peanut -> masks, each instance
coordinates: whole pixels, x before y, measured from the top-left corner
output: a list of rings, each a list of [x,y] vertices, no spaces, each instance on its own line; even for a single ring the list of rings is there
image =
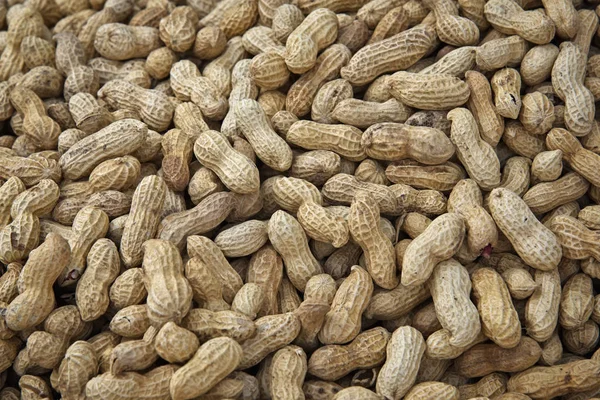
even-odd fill
[[[527,191],[523,197],[523,199],[534,213],[542,213],[547,212],[561,205],[569,203],[587,192],[590,184],[577,173],[569,173],[553,182],[539,183]],[[568,197],[563,196],[568,195]]]
[[[387,358],[379,373],[376,386],[377,393],[385,397],[392,399],[401,399],[409,390],[414,383],[416,378],[421,359],[425,350],[425,343],[420,332],[413,328],[409,327],[399,327],[392,335],[387,346]]]
[[[513,192],[504,188],[496,188],[490,193],[489,204],[491,214],[499,228],[508,238],[519,256],[529,265],[543,271],[553,270],[559,263],[562,253],[558,240],[552,232],[538,221],[526,203]]]
[[[268,232],[269,238],[273,246],[281,256],[283,258],[287,273],[294,286],[300,291],[304,291],[306,284],[311,277],[322,272],[321,267],[311,254],[306,236],[299,222],[289,214],[283,211],[276,211],[271,217],[268,227]]]
[[[183,274],[183,264],[176,248],[173,244],[167,241],[155,240],[145,241],[142,247],[144,254],[143,269],[145,276],[145,283],[148,294],[148,315],[152,324],[156,326],[160,326],[169,321],[179,323],[188,312],[191,307],[192,293],[191,287]]]
[[[439,320],[443,328],[440,332],[449,334],[449,346],[463,347],[473,342],[481,330],[481,326],[475,306],[469,299],[471,285],[467,277],[468,273],[461,264],[453,260],[441,262],[434,272],[429,286]],[[436,333],[428,337],[428,342],[433,339]],[[461,315],[462,319],[456,316]]]
[[[99,239],[91,248],[88,254],[87,267],[85,271],[79,280],[76,291],[76,298],[78,307],[84,321],[91,321],[96,319],[106,312],[109,305],[109,301],[108,288],[116,278],[118,276],[120,264],[117,247],[108,239]]]
[[[525,54],[521,63],[520,71],[522,80],[526,85],[531,86],[539,84],[548,79],[551,75],[553,65],[559,53],[559,49],[554,44],[547,44],[545,45],[535,46]]]
[[[348,220],[348,224],[352,237],[356,243],[360,245],[364,252],[366,259],[367,269],[374,282],[381,287],[387,289],[392,289],[397,286],[398,282],[396,275],[395,254],[392,242],[384,235],[379,226],[379,209],[372,196],[367,192],[360,191],[356,194],[350,209],[350,214]]]
[[[550,18],[538,10],[528,11],[523,10],[518,4],[511,1],[503,0],[494,0],[486,3],[484,10],[484,14],[490,24],[499,32],[509,35],[516,34],[533,43],[542,45],[550,42],[554,36],[555,32],[555,26]]]
[[[233,148],[222,135],[215,131],[209,130],[200,135],[194,146],[194,153],[198,159],[202,164],[211,169],[228,188],[234,192],[243,194],[255,192],[259,189],[259,177],[258,170],[253,163]]]
[[[310,112],[313,99],[321,85],[328,81],[338,77],[340,69],[347,64],[351,56],[350,52],[344,45],[334,44],[329,47],[318,57],[312,70],[304,75],[290,87],[286,99],[286,109],[300,118]]]
[[[129,306],[136,305],[142,302],[147,295],[147,292],[143,280],[143,273],[141,268],[132,268],[122,273],[114,282],[109,291],[109,295],[111,302],[111,306],[118,310],[122,309]]]
[[[106,394],[113,391],[117,394],[108,397],[112,399],[122,398],[125,399],[135,399],[165,398],[169,396],[169,385],[176,369],[175,365],[165,365],[151,370],[143,375],[135,372],[127,372],[117,376],[107,373],[99,375],[87,382],[85,394],[89,399],[100,399],[105,398]]]
[[[335,296],[331,305],[331,310],[326,314],[324,323],[319,334],[319,340],[325,344],[341,344],[346,343],[352,340],[358,335],[360,328],[360,317],[367,307],[373,291],[373,283],[368,273],[358,266],[353,266],[350,274],[337,291]]]
[[[497,272],[490,268],[481,268],[474,272],[472,276],[472,280],[474,295],[477,300],[477,305],[482,321],[482,329],[485,335],[502,348],[512,348],[518,345],[521,338],[521,325],[516,311],[512,303],[508,289],[501,276]]]
[[[363,368],[369,368],[379,365],[385,358],[385,350],[391,335],[388,331],[383,328],[379,327],[365,331],[357,336],[352,342],[345,346],[339,345],[328,345],[320,348],[312,354],[308,363],[308,372],[318,378],[326,380],[336,380],[355,370]]]
[[[470,94],[470,90],[467,84],[458,78],[450,75],[442,74],[418,74],[406,72],[397,72],[390,77],[390,93],[401,102],[409,106],[425,110],[447,110],[464,104],[468,99]],[[427,85],[423,84],[427,81]]]
[[[571,42],[566,42],[560,46],[560,51],[552,69],[552,81],[555,92],[565,103],[565,107],[564,120],[567,127],[577,136],[583,136],[589,133],[592,127],[594,111],[592,93],[584,86],[583,82],[586,64],[585,57],[577,45]]]
[[[548,134],[546,138],[547,147],[551,150],[562,150],[563,159],[571,166],[571,168],[580,174],[592,184],[597,186],[600,181],[594,168],[600,161],[600,156],[583,147],[572,133],[562,128],[553,128]]]
[[[95,50],[104,57],[113,60],[125,60],[134,58],[145,57],[152,51],[160,47],[159,34],[158,30],[154,28],[138,26],[134,27],[118,23],[110,23],[101,26],[97,31],[94,43]]]
[[[573,392],[581,392],[596,387],[597,383],[595,377],[600,366],[597,361],[591,360],[582,360],[570,362],[560,366],[548,367],[533,367],[515,375],[509,379],[508,386],[508,390],[526,394],[535,399],[551,397]],[[572,379],[563,379],[567,376],[572,377]]]
[[[162,209],[167,190],[166,185],[161,178],[154,176],[150,176],[143,179],[134,192],[130,213],[126,220],[122,236],[120,249],[121,257],[126,267],[135,267],[140,265],[143,259],[141,245],[147,240],[153,238],[156,234],[158,227],[160,221],[158,211]]]
[[[564,256],[570,259],[576,260],[581,259],[586,259],[590,257],[598,258],[597,250],[591,245],[596,239],[598,232],[590,230],[581,222],[575,218],[567,215],[559,215],[552,219],[550,223],[550,228],[556,235],[563,249]]]
[[[37,249],[31,252],[29,259],[24,266],[18,281],[19,295],[13,299],[6,310],[5,318],[8,327],[13,330],[19,331],[31,328],[42,322],[54,308],[54,294],[52,286],[69,261],[70,252],[67,241],[58,235],[51,233]]]
[[[235,104],[235,113],[238,126],[244,134],[252,146],[258,157],[260,159],[275,170],[282,171],[289,169],[292,161],[292,153],[289,145],[272,130],[260,105],[256,101],[248,99],[244,99]]]
[[[286,140],[295,145],[311,150],[327,150],[336,152],[341,156],[353,161],[359,161],[365,158],[365,151],[361,145],[362,132],[358,129],[354,127],[343,125],[330,125],[322,124],[311,121],[301,120],[292,124],[286,136]]]
[[[113,80],[104,85],[98,93],[98,97],[106,101],[106,103],[117,109],[128,109],[138,113],[144,122],[152,129],[160,132],[165,130],[171,122],[173,115],[174,107],[167,96],[157,90],[145,89],[137,86],[124,80]]]
[[[430,165],[435,165],[440,164],[448,160],[454,153],[454,149],[450,141],[443,132],[437,129],[422,127],[412,127],[407,125],[388,122],[388,123],[371,124],[362,136],[361,143],[365,151],[368,156],[376,159],[394,161],[406,158],[410,158],[422,163]]]
[[[311,12],[288,37],[286,44],[286,53],[285,61],[291,72],[299,74],[306,72],[314,66],[317,60],[317,53],[334,42],[338,33],[338,21],[333,11],[323,8]]]
[[[525,320],[528,335],[533,338],[541,342],[550,338],[557,324],[559,316],[559,307],[561,290],[560,287],[560,277],[556,271],[541,271],[539,270],[535,272],[535,280],[538,286],[528,301],[525,312]]]
[[[302,349],[296,346],[287,346],[277,351],[274,355],[272,361],[272,370],[270,394],[274,400],[283,399],[296,398],[304,396],[302,385],[307,371],[307,359],[306,355]]]
[[[366,46],[359,50],[351,59],[347,66],[341,69],[341,76],[354,85],[363,85],[371,82],[380,75],[389,72],[393,72],[408,68],[416,62],[432,48],[436,38],[434,27],[428,24],[421,24],[384,40]]]
[[[446,0],[425,0],[424,5],[432,10],[436,19],[436,30],[440,40],[451,45],[458,46],[467,46],[476,44],[479,39],[479,30],[476,24],[472,21],[466,18],[458,16],[458,9],[457,4],[452,1]]]
[[[292,342],[298,334],[300,330],[300,323],[296,316],[291,313],[287,313],[261,317],[256,320],[256,334],[241,345],[244,353],[238,369],[245,369],[257,364],[265,358],[268,354],[281,348]]]
[[[463,218],[459,214],[449,213],[439,217],[420,235],[408,245],[402,263],[402,272],[401,281],[403,285],[409,286],[422,284],[428,279],[437,263],[441,261],[446,260],[453,256],[462,244],[465,233],[465,226]]]

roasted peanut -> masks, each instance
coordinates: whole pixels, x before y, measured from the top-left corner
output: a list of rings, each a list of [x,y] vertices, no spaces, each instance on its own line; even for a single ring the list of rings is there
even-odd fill
[[[499,32],[510,35],[517,34],[527,40],[536,44],[545,44],[550,42],[554,36],[555,32],[555,25],[549,17],[537,10],[529,11],[525,11],[516,3],[505,0],[494,0],[486,3],[484,10],[484,14],[490,24]]]
[[[31,328],[42,322],[54,308],[54,294],[52,286],[69,261],[71,253],[67,241],[57,234],[50,233],[45,240],[36,250],[32,251],[28,260],[20,274],[18,283],[19,295],[13,299],[6,310],[5,318],[8,327],[13,330],[19,331]]]
[[[507,390],[526,394],[535,399],[559,396],[567,393],[584,391],[598,386],[595,376],[598,372],[600,366],[597,361],[591,360],[582,360],[567,363],[562,365],[550,367],[533,367],[515,375],[508,381]],[[567,376],[572,377],[571,379],[563,379]]]
[[[313,276],[322,272],[321,266],[314,258],[310,252],[305,234],[297,220],[289,214],[283,211],[276,211],[271,217],[268,227],[268,232],[269,238],[274,247],[284,260],[286,271],[291,281],[298,290],[303,291],[309,279]]]
[[[489,198],[489,205],[491,214],[499,228],[508,238],[521,258],[529,265],[540,270],[547,271],[554,269],[559,263],[562,253],[558,240],[551,231],[539,222],[524,200],[520,199],[515,193],[505,188],[497,188],[492,191]]]
[[[594,111],[593,101],[593,96],[589,89],[584,86],[583,81],[585,73],[586,63],[585,56],[581,51],[578,46],[571,42],[564,42],[560,47],[560,51],[552,69],[552,79],[553,87],[556,93],[565,103],[564,121],[569,130],[578,136],[583,136],[589,133],[592,127]]]
[[[313,67],[317,60],[317,53],[328,46],[335,41],[338,33],[338,23],[336,15],[330,10],[324,8],[318,10],[312,11],[288,37],[286,44],[287,53],[285,59],[287,65],[291,72],[296,73],[304,73]]]
[[[342,68],[341,73],[342,77],[354,85],[363,85],[369,83],[382,74],[408,68],[422,57],[433,47],[436,38],[435,27],[428,24],[421,24],[384,40],[365,46],[354,55],[346,67]]]
[[[481,268],[474,272],[472,276],[474,295],[477,300],[477,305],[482,321],[482,329],[485,335],[502,348],[512,348],[518,345],[521,335],[521,325],[516,311],[512,303],[508,289],[501,276],[497,272],[490,268]]]
[[[409,390],[415,382],[421,359],[425,350],[425,343],[420,332],[411,327],[399,327],[392,335],[387,346],[387,358],[379,373],[376,386],[377,393],[385,397],[392,399],[401,399]]]
[[[409,286],[422,284],[428,279],[437,263],[441,261],[446,260],[453,256],[462,244],[465,233],[465,226],[463,218],[459,214],[449,213],[439,217],[420,235],[408,245],[402,263],[402,272],[401,281],[403,285]]]
[[[156,326],[160,326],[169,321],[179,323],[188,312],[191,307],[192,293],[191,287],[183,274],[183,263],[176,247],[170,242],[158,240],[145,241],[142,247],[144,254],[143,269],[145,276],[145,283],[148,294],[148,315],[152,324]]]

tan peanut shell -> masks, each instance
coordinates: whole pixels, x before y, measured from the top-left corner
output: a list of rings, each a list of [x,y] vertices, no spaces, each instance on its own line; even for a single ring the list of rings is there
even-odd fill
[[[441,397],[449,399],[459,399],[459,392],[457,388],[451,385],[440,382],[423,382],[414,386],[407,394],[405,398],[408,399],[421,399],[433,397]]]
[[[430,281],[429,286],[437,314],[444,331],[450,334],[449,345],[456,347],[463,347],[473,342],[481,330],[481,325],[476,307],[469,298],[471,287],[466,269],[458,262],[453,259],[440,263],[434,272]]]
[[[269,238],[274,248],[283,258],[287,273],[292,283],[298,290],[303,291],[309,279],[313,276],[322,272],[321,267],[311,254],[306,236],[299,222],[291,215],[283,211],[278,211],[274,213],[269,222],[268,231]]]
[[[167,189],[163,179],[157,176],[150,176],[143,179],[134,192],[131,209],[126,221],[121,242],[120,253],[126,267],[134,267],[140,265],[142,260],[142,255],[141,246],[145,241],[154,237],[160,221],[157,211],[162,209]]]
[[[319,340],[325,344],[341,344],[346,343],[354,339],[358,334],[360,330],[360,319],[370,300],[373,292],[373,283],[368,273],[358,266],[352,266],[350,274],[337,291],[335,296],[331,305],[331,310],[326,314],[324,323],[319,334]]]
[[[341,156],[353,161],[359,161],[365,158],[365,151],[361,144],[362,132],[357,128],[344,125],[328,125],[310,121],[302,120],[294,123],[290,126],[286,136],[286,140],[295,145],[311,150],[327,150],[335,152]]]
[[[376,386],[377,393],[385,397],[392,399],[401,399],[408,391],[415,382],[421,359],[425,349],[425,343],[420,332],[411,327],[399,327],[393,334],[387,346],[387,358],[379,373]]]
[[[298,334],[300,330],[300,321],[291,313],[286,313],[262,317],[256,320],[256,334],[251,338],[243,343],[242,347],[244,354],[238,369],[245,369],[257,364],[265,358],[268,354],[281,348],[292,342]]]
[[[351,59],[347,66],[341,69],[341,76],[352,84],[361,85],[369,83],[382,74],[408,68],[426,54],[434,44],[436,35],[434,26],[421,24],[383,40],[366,46],[359,50]]]
[[[451,142],[441,130],[424,127],[417,127],[391,122],[377,124],[372,124],[362,135],[361,143],[367,155],[375,159],[392,161],[410,158],[425,164],[434,165],[448,161],[455,152]]]
[[[77,304],[81,315],[84,321],[90,321],[96,319],[106,312],[109,305],[109,299],[108,288],[118,275],[120,267],[120,263],[118,251],[114,243],[107,239],[99,239],[90,249],[87,259],[87,267],[82,276],[77,284],[76,295]]]
[[[402,263],[403,268],[401,278],[402,284],[408,286],[421,284],[427,281],[437,263],[441,261],[446,260],[453,256],[460,247],[463,241],[465,233],[465,227],[463,218],[458,214],[450,213],[441,216],[434,220],[432,224],[427,227],[424,232],[409,244],[404,255]]]
[[[87,175],[101,162],[114,157],[126,155],[132,153],[140,147],[145,139],[147,132],[147,128],[142,122],[126,119],[114,123],[78,142],[63,155],[60,160],[60,164],[66,177],[73,179],[80,178]],[[126,136],[121,133],[124,131],[128,132]]]
[[[491,214],[499,228],[508,238],[521,258],[532,267],[545,271],[551,270],[557,266],[562,254],[556,236],[539,222],[526,203],[513,192],[504,188],[496,188],[490,193],[489,203]]]
[[[521,335],[521,324],[519,320],[518,315],[512,303],[508,289],[501,276],[497,272],[490,268],[481,268],[474,272],[472,276],[473,291],[474,295],[477,300],[477,305],[482,321],[482,328],[484,333],[493,341],[502,348],[512,348],[518,345]]]
[[[555,28],[554,24],[550,18],[536,10],[530,11],[525,11],[516,3],[504,0],[496,0],[486,3],[484,10],[484,14],[491,26],[500,32],[508,35],[517,34],[527,40],[537,44],[545,44],[551,41],[555,33]]]
[[[433,74],[425,75],[406,72],[397,72],[390,77],[390,93],[401,102],[409,106],[425,110],[446,110],[463,105],[467,100],[470,94],[470,90],[467,84],[454,76],[442,74]],[[423,84],[427,81],[427,85]]]
[[[203,341],[222,336],[230,337],[238,342],[242,342],[255,334],[256,330],[254,324],[250,318],[237,312],[231,311],[221,311],[215,312],[201,308],[191,309],[182,322],[182,327],[191,331],[197,335],[199,339]]]
[[[597,361],[591,360],[581,360],[567,363],[559,366],[547,367],[533,367],[513,376],[509,381],[507,387],[509,390],[526,394],[533,398],[539,398],[559,396],[571,392],[574,387],[576,391],[583,391],[598,386],[595,377],[600,367]],[[574,378],[564,379],[568,376]]]
[[[144,253],[143,267],[145,283],[148,294],[148,315],[152,324],[158,326],[170,321],[179,323],[187,313],[191,307],[192,292],[190,284],[183,275],[183,263],[176,247],[171,242],[152,239],[142,245]]]
[[[31,328],[40,323],[48,316],[54,307],[54,294],[52,286],[69,261],[70,251],[67,241],[57,234],[50,233],[42,245],[32,252],[19,277],[18,283],[19,295],[13,299],[6,310],[5,318],[8,327],[13,330],[19,331]]]
[[[525,313],[525,325],[529,336],[541,342],[550,339],[551,336],[558,322],[561,293],[560,282],[560,277],[557,271],[541,271],[539,270],[535,272],[535,280],[538,286],[527,302]]]
[[[274,355],[272,361],[272,365],[271,388],[270,392],[273,399],[280,399],[297,398],[304,395],[302,385],[307,372],[307,357],[303,350],[296,346],[287,346],[277,351]]]
[[[511,349],[505,349],[493,344],[479,344],[472,347],[460,356],[455,362],[457,368],[457,372],[467,377],[473,377],[484,376],[493,372],[506,372],[521,371],[530,367],[536,363],[542,354],[542,350],[539,344],[532,339],[524,336],[517,345],[517,346]]]
[[[334,13],[330,10],[323,8],[311,12],[287,38],[286,47],[287,52],[285,61],[291,72],[300,74],[305,72],[312,68],[316,62],[319,50],[325,48],[335,41],[338,31],[338,26],[337,19]]]
[[[360,334],[349,344],[345,346],[335,345],[330,345],[324,346],[315,351],[311,356],[308,363],[308,372],[318,378],[326,380],[335,380],[340,378],[354,370],[368,368],[378,365],[384,360],[386,346],[391,335],[385,328],[377,327],[366,331]]]
[[[565,123],[569,130],[578,136],[583,136],[591,131],[593,119],[593,97],[590,91],[583,85],[583,81],[586,63],[585,58],[579,47],[571,42],[564,42],[560,47],[560,51],[552,69],[552,80],[554,89],[556,93],[565,103],[565,112],[564,117]]]

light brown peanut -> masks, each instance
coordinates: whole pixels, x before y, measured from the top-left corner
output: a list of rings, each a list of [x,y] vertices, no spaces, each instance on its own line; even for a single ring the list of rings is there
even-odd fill
[[[337,345],[328,345],[320,348],[311,355],[308,365],[308,372],[312,375],[325,380],[335,380],[340,378],[357,369],[370,368],[379,364],[384,360],[386,346],[391,336],[389,332],[383,328],[377,327],[366,331],[358,335],[352,342],[345,346]]]
[[[554,269],[558,264],[562,255],[558,239],[550,230],[540,223],[524,201],[513,192],[505,188],[495,188],[490,195],[489,204],[491,214],[499,228],[508,238],[521,258],[529,265],[540,270],[547,271]]]
[[[541,342],[550,339],[555,328],[558,322],[559,314],[559,306],[561,294],[560,281],[560,277],[557,271],[541,271],[539,270],[535,272],[535,281],[539,285],[527,302],[525,313],[525,323],[528,335],[533,338]]]
[[[454,153],[454,149],[450,141],[443,132],[437,129],[424,127],[414,127],[402,124],[388,122],[386,123],[372,124],[363,134],[361,142],[368,156],[376,159],[394,161],[406,158],[410,158],[422,163],[430,165],[436,165],[447,161]]]
[[[484,10],[484,14],[490,24],[497,30],[502,33],[510,35],[517,34],[527,40],[537,44],[545,44],[550,42],[554,36],[555,32],[555,25],[549,17],[537,10],[529,11],[525,11],[516,3],[505,0],[494,0],[486,3]]]
[[[387,359],[380,371],[376,385],[377,393],[385,397],[392,399],[401,399],[409,390],[415,381],[420,363],[422,357],[425,349],[425,343],[420,332],[411,327],[399,327],[392,335],[387,347]]]
[[[324,323],[319,334],[319,340],[325,344],[341,344],[346,343],[354,339],[358,334],[360,330],[360,318],[369,303],[373,290],[373,283],[368,273],[358,266],[352,266],[350,274],[337,291],[335,296],[331,305],[331,310],[326,314]]]
[[[586,63],[585,58],[579,47],[571,42],[566,42],[560,46],[560,51],[552,69],[552,80],[554,89],[556,93],[565,103],[564,121],[569,130],[578,136],[583,136],[589,133],[592,127],[593,113],[593,97],[591,92],[583,84]]]
[[[579,392],[598,386],[595,377],[600,366],[597,361],[591,360],[582,360],[580,361],[574,361],[560,366],[546,367],[533,367],[513,376],[509,381],[507,386],[508,390],[526,394],[535,399],[562,395],[572,391]],[[575,379],[563,379],[567,376],[571,376]]]
[[[474,272],[472,276],[472,280],[474,296],[477,300],[477,305],[482,321],[482,329],[485,335],[502,348],[512,348],[518,345],[521,338],[521,325],[516,311],[512,303],[508,289],[501,276],[497,272],[490,268],[481,268]]]
[[[355,85],[361,85],[369,83],[382,74],[401,70],[409,67],[417,61],[430,50],[435,41],[436,35],[434,26],[427,24],[421,24],[384,40],[365,46],[354,55],[346,67],[342,68],[341,73],[342,77]]]
[[[390,93],[401,102],[409,106],[425,110],[446,110],[463,105],[468,100],[470,93],[469,86],[463,81],[453,76],[444,74],[419,74],[407,72],[397,72],[390,77]],[[427,85],[423,84],[428,81]]]
[[[148,315],[152,324],[158,327],[169,321],[179,323],[188,312],[191,307],[192,293],[191,286],[184,276],[183,271],[183,263],[176,247],[171,242],[152,239],[141,245],[144,253],[143,269],[145,276],[145,283],[148,294]]]
[[[389,240],[381,230],[379,224],[379,208],[371,195],[367,192],[359,191],[355,196],[351,206],[348,220],[348,224],[353,240],[360,245],[363,250],[366,260],[367,270],[375,283],[379,286],[386,289],[392,289],[398,285],[398,279],[396,275],[395,254],[392,242]]]
[[[475,119],[469,110],[462,108],[456,108],[448,113],[448,119],[452,121],[451,135],[451,139],[456,147],[458,157],[467,171],[470,177],[477,182],[480,187],[485,190],[489,190],[499,185],[500,181],[500,163],[492,147],[481,138]]]
[[[302,385],[307,372],[307,357],[303,350],[296,346],[287,346],[277,351],[274,355],[272,361],[272,371],[270,392],[272,399],[277,400],[281,399],[300,398],[304,396]]]
[[[322,273],[321,265],[316,261],[310,252],[305,234],[300,224],[294,217],[283,211],[276,211],[271,217],[268,228],[268,232],[269,238],[275,249],[283,258],[287,273],[292,283],[298,290],[303,291],[309,279],[313,276]]]
[[[427,281],[437,263],[441,261],[446,260],[453,256],[462,244],[465,233],[465,226],[463,218],[459,214],[449,213],[441,216],[435,219],[432,224],[427,227],[424,232],[409,244],[403,257],[401,280],[402,284],[408,286],[419,285]]]
[[[108,288],[116,278],[119,272],[120,263],[118,251],[115,245],[108,239],[100,239],[94,243],[88,254],[87,261],[87,267],[77,284],[76,294],[77,304],[83,320],[88,321],[95,320],[105,313],[109,305],[109,301]]]
[[[159,210],[162,210],[166,194],[167,187],[162,178],[155,176],[150,176],[143,179],[138,186],[134,193],[130,212],[125,223],[122,236],[120,250],[122,260],[126,267],[135,267],[141,264],[143,256],[141,246],[146,240],[153,238],[156,234],[160,220]]]
[[[5,315],[7,325],[11,330],[19,331],[31,328],[42,322],[54,308],[54,293],[52,289],[53,284],[69,261],[70,251],[67,241],[58,235],[51,233],[39,247],[31,253],[29,258],[22,271],[18,281],[19,295],[11,301]]]
[[[481,330],[481,325],[476,307],[469,298],[471,287],[466,269],[458,262],[453,259],[441,262],[434,272],[430,281],[429,286],[438,318],[443,328],[440,332],[449,334],[449,346],[462,347],[469,345],[476,339]],[[432,334],[426,342],[432,341],[437,334]]]
[[[467,71],[465,74],[465,80],[470,90],[471,95],[466,104],[476,120],[482,139],[493,146],[497,145],[501,137],[504,130],[504,121],[494,108],[492,101],[492,94],[490,85],[484,75],[475,71]]]
[[[337,18],[332,11],[325,9],[320,9],[311,12],[288,37],[286,44],[287,54],[285,60],[291,72],[300,74],[305,72],[312,68],[315,64],[317,59],[317,54],[320,50],[325,48],[335,41],[338,31],[338,25]]]

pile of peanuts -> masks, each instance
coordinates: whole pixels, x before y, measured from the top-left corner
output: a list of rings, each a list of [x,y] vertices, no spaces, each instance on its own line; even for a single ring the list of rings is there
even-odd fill
[[[35,399],[102,400],[461,400],[600,399],[600,124],[595,119],[595,101],[600,100],[600,36],[597,0],[0,0],[0,269],[0,400]]]

